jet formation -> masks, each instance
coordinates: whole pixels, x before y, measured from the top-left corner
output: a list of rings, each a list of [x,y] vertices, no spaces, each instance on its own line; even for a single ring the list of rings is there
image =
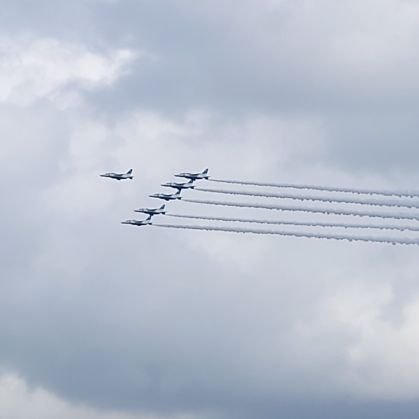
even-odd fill
[[[349,208],[338,208],[298,205],[280,205],[250,202],[243,202],[191,199],[180,194],[185,190],[223,194],[250,196],[291,200],[310,201],[345,204],[390,207],[415,208],[419,210],[419,205],[411,201],[393,201],[389,199],[373,199],[353,197],[354,194],[406,197],[405,198],[419,197],[419,192],[411,191],[383,191],[313,185],[256,182],[252,181],[221,179],[210,177],[207,168],[201,172],[186,172],[175,174],[174,177],[187,179],[181,182],[163,182],[161,186],[176,190],[172,193],[155,193],[148,196],[168,202],[180,200],[190,203],[225,206],[241,208],[256,208],[291,212],[295,213],[300,212],[316,214],[345,216],[370,217],[381,219],[382,223],[360,224],[349,222],[277,220],[246,218],[178,214],[166,211],[166,202],[156,207],[134,209],[134,212],[145,214],[145,218],[141,220],[135,219],[126,219],[122,224],[140,227],[151,225],[155,227],[208,231],[219,231],[237,233],[247,233],[263,235],[275,235],[287,237],[300,237],[333,240],[338,240],[408,245],[414,245],[419,246],[419,237],[413,237],[355,234],[352,229],[363,229],[409,231],[415,232],[419,231],[419,227],[415,226],[383,223],[387,219],[408,220],[419,221],[419,214],[415,213],[396,212],[392,213],[367,210],[366,211]],[[303,194],[296,195],[283,192],[277,193],[242,190],[231,190],[212,188],[200,187],[195,183],[203,180],[214,182],[285,189],[284,188],[346,193],[351,195],[340,196]],[[190,224],[152,222],[153,218],[159,215],[188,219],[217,221],[234,223],[224,226],[205,223],[204,225]],[[235,227],[236,223],[299,226],[296,230],[292,231],[288,229],[257,229],[250,227]],[[132,168],[125,173],[105,173],[99,176],[119,180],[133,179]],[[318,228],[326,229],[335,228],[340,229],[331,233],[322,233],[317,231]],[[342,228],[350,230],[346,234],[341,233]],[[311,227],[305,231],[301,227]],[[316,231],[311,231],[312,227],[316,227]]]
[[[194,182],[198,180],[209,180],[208,169],[206,169],[201,172],[193,173],[188,172],[176,174],[173,176],[188,179],[188,182],[169,182],[161,184],[161,186],[176,189],[176,193],[157,193],[149,195],[149,197],[160,199],[167,202],[169,201],[182,200],[181,193],[183,190],[192,189],[195,187]],[[165,204],[163,204],[157,208],[143,208],[135,209],[134,212],[143,213],[148,215],[147,219],[141,220],[130,219],[120,222],[123,224],[138,226],[152,225],[151,219],[154,215],[166,215]],[[133,179],[132,172],[132,168],[125,173],[117,173],[111,172],[102,174],[99,176],[118,180]]]

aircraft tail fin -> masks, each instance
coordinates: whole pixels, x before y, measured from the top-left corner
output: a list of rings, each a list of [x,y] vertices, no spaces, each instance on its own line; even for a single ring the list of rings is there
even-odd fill
[[[203,174],[207,174],[208,172],[208,168],[207,168],[201,173]]]
[[[165,204],[162,204],[160,208],[158,209],[162,210],[165,209]]]
[[[133,170],[134,169],[130,169],[125,173],[129,175],[132,174]]]

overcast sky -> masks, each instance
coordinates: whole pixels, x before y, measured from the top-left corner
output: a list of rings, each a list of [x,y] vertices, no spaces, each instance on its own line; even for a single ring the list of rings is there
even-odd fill
[[[0,19],[0,182],[3,199],[0,207],[2,240],[0,246],[0,419],[213,419],[416,418],[419,407],[419,273],[416,248],[363,243],[353,243],[122,226],[119,221],[134,217],[133,208],[157,204],[146,195],[162,190],[158,185],[178,171],[198,171],[208,166],[213,177],[394,189],[418,189],[419,3],[412,0],[88,0],[58,1],[2,0]],[[173,212],[232,215],[256,215],[251,210],[221,209],[179,202],[169,204]],[[98,177],[104,171],[122,171],[134,168],[134,181],[116,182]],[[209,198],[201,192],[187,191],[189,197]],[[259,217],[281,217],[260,210]]]

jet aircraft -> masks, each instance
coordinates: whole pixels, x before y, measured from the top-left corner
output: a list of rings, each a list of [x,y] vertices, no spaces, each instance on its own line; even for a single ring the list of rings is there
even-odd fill
[[[176,174],[175,176],[177,177],[181,177],[193,180],[209,179],[208,173],[208,169],[205,169],[204,171],[197,173],[188,173],[190,172]]]
[[[155,215],[164,214],[166,213],[165,208],[165,204],[164,204],[160,206],[162,207],[156,208],[142,208],[134,210],[136,212],[148,214],[150,217]]]
[[[121,224],[128,224],[138,226],[152,225],[151,218],[152,216],[150,215],[147,219],[143,220],[138,220],[132,219],[126,220],[121,222]]]
[[[182,183],[176,182],[169,182],[161,184],[161,186],[166,187],[168,187],[180,190],[185,189],[192,189],[196,186],[194,184],[193,186],[194,179],[191,179],[187,182]]]
[[[102,174],[99,176],[104,177],[111,178],[117,180],[133,179],[133,174],[132,176],[133,169],[129,169],[126,173],[118,173],[110,172]]]
[[[175,200],[179,200],[182,199],[180,195],[181,190],[179,188],[178,191],[174,194],[170,194],[158,193],[149,195],[149,197],[151,197],[161,199],[167,201]]]

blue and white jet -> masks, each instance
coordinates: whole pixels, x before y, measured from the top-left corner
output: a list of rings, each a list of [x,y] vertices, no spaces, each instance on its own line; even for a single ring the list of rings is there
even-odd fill
[[[117,180],[133,179],[133,174],[132,176],[133,169],[129,169],[126,173],[120,173],[110,172],[99,175],[102,177],[105,177]]]
[[[188,173],[190,172],[176,174],[175,176],[177,177],[181,177],[186,178],[192,180],[196,180],[209,179],[208,170],[209,169],[206,169],[201,172],[197,173]]]
[[[162,204],[161,207],[157,208],[145,208],[135,209],[134,212],[144,213],[149,215],[150,217],[156,215],[163,215],[166,213],[165,208],[165,204]]]
[[[180,190],[187,189],[194,189],[195,187],[196,186],[192,183],[196,180],[193,179],[191,179],[187,182],[182,183],[178,182],[169,182],[161,184],[161,186],[166,187],[168,187]]]
[[[167,201],[178,200],[182,199],[180,195],[181,191],[179,188],[178,191],[174,194],[170,194],[158,193],[149,195],[149,197],[161,199]]]
[[[121,222],[121,224],[127,224],[131,225],[140,226],[150,225],[152,224],[151,219],[152,216],[150,215],[147,219],[143,220],[138,220],[132,219],[126,220]]]

